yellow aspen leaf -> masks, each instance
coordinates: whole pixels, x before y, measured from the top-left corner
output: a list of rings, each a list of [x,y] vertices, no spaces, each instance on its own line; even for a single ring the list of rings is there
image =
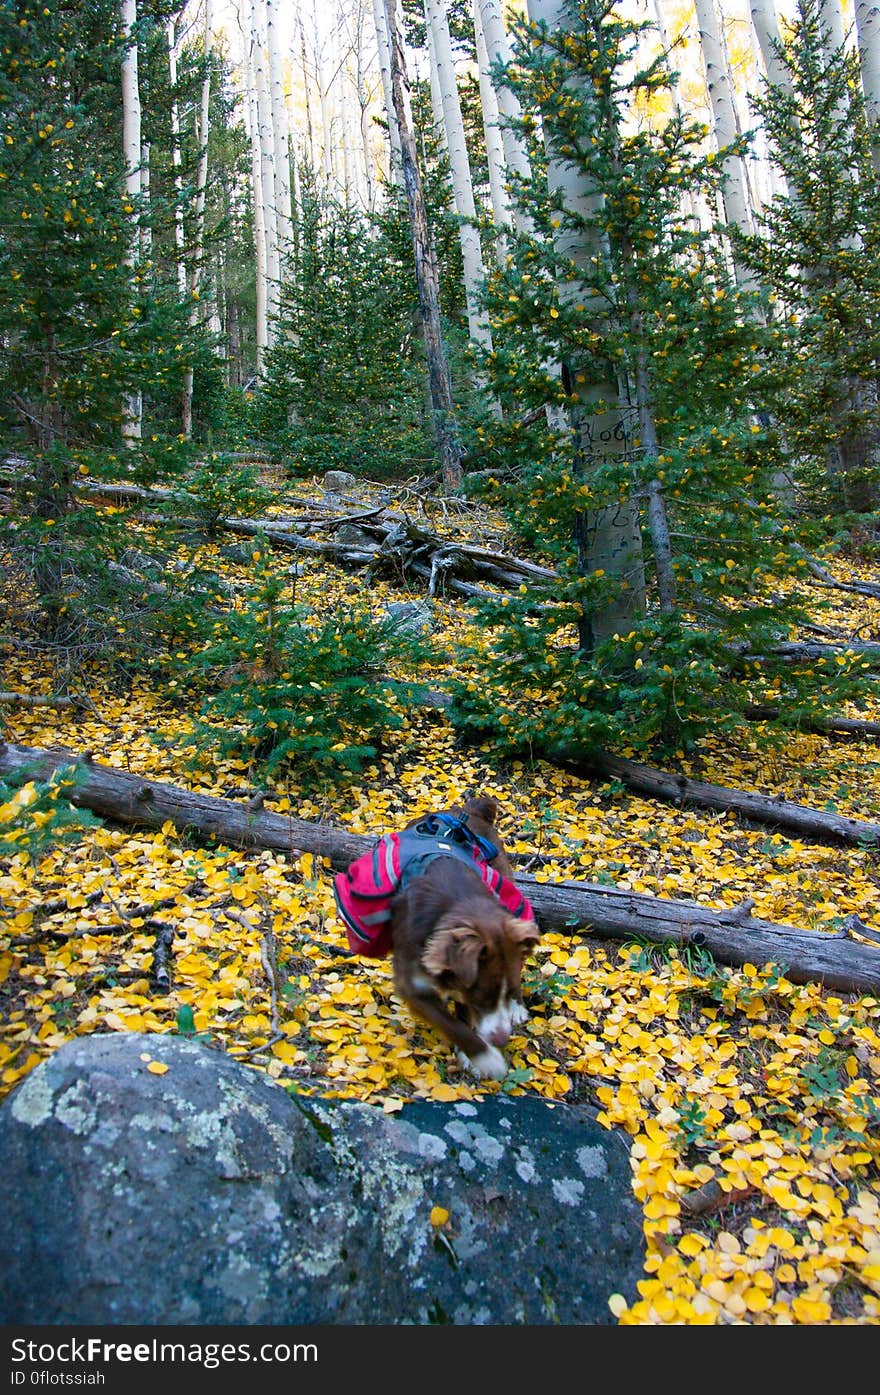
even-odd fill
[[[430,1216],[430,1223],[435,1228],[439,1228],[445,1226],[449,1220],[450,1214],[448,1210],[440,1206],[434,1206],[431,1211]]]
[[[746,1307],[749,1311],[757,1313],[765,1311],[771,1304],[771,1299],[762,1289],[756,1286],[752,1286],[746,1290],[743,1296]]]
[[[628,1308],[626,1300],[621,1294],[615,1293],[610,1296],[608,1300],[608,1305],[614,1317],[619,1319]]]
[[[169,1069],[168,1065],[159,1061],[151,1060],[147,1066],[148,1072],[155,1075],[164,1075]]]
[[[796,1318],[801,1322],[811,1324],[820,1324],[829,1322],[831,1314],[830,1304],[823,1300],[812,1299],[804,1296],[796,1296],[792,1301],[791,1307]]]
[[[678,1243],[677,1247],[681,1253],[689,1257],[693,1257],[701,1253],[706,1247],[707,1242],[700,1236],[692,1233],[684,1235]]]

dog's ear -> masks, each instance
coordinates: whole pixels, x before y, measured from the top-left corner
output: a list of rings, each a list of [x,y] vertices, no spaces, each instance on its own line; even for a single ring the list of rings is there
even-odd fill
[[[481,953],[485,946],[483,938],[472,926],[455,926],[442,929],[431,936],[422,958],[422,963],[427,972],[438,978],[450,973],[466,987],[472,987],[477,978]]]
[[[465,814],[481,819],[493,827],[497,821],[499,810],[495,800],[487,796],[478,796],[467,800],[464,807]]]
[[[530,952],[540,941],[540,932],[537,925],[534,921],[511,917],[507,917],[505,924],[506,931],[513,942],[520,945],[525,952]]]

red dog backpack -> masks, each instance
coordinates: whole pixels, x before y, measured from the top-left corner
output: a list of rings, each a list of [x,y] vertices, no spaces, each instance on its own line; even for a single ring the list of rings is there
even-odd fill
[[[386,957],[391,951],[391,903],[395,894],[429,862],[440,856],[457,856],[478,872],[487,887],[511,915],[528,920],[535,920],[531,905],[514,884],[489,865],[499,851],[492,843],[476,834],[453,814],[430,815],[415,827],[382,835],[372,849],[351,863],[346,872],[337,874],[333,883],[337,908],[345,926],[349,947],[353,952],[370,957]]]

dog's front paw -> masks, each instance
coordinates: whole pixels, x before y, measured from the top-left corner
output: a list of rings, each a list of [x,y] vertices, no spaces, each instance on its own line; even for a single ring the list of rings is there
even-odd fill
[[[528,1010],[522,1002],[516,1000],[511,1004],[510,1011],[510,1017],[511,1025],[516,1026],[521,1025],[528,1020],[530,1015]]]
[[[508,1066],[503,1054],[495,1047],[488,1045],[485,1050],[473,1057],[468,1057],[465,1052],[458,1051],[459,1060],[463,1068],[480,1078],[500,1080],[507,1074]]]

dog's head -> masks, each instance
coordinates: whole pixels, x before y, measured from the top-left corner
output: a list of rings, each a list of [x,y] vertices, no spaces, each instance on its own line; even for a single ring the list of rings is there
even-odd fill
[[[495,1046],[503,1046],[509,1039],[516,1017],[524,960],[540,939],[536,923],[511,916],[500,910],[493,916],[480,915],[443,918],[428,941],[421,961],[423,967],[440,989],[463,1006],[474,1030],[483,1040]]]

